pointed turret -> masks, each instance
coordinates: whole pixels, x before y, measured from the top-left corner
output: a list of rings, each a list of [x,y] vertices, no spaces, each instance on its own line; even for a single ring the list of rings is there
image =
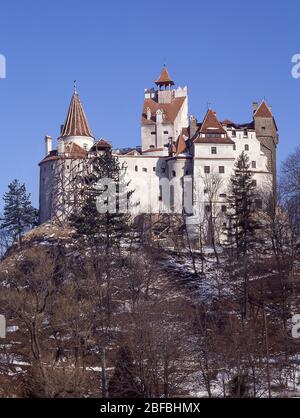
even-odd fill
[[[94,137],[88,123],[87,119],[80,100],[77,90],[75,89],[72,97],[65,122],[61,133],[61,137],[77,136]]]
[[[272,114],[271,110],[268,105],[267,105],[265,100],[263,100],[259,107],[257,109],[254,114],[254,118],[258,117],[267,118],[273,118],[273,114]]]
[[[278,143],[278,132],[276,123],[271,109],[268,105],[264,99],[256,109],[253,115],[255,130],[257,139],[261,142],[261,149],[267,157],[268,161],[268,169],[273,175],[273,189],[276,194],[276,147]]]
[[[67,115],[65,122],[61,130],[60,140],[66,142],[73,142],[87,150],[90,149],[94,142],[94,138],[88,122],[81,102],[77,91],[76,84],[74,84],[74,92],[72,96]]]
[[[162,86],[169,87],[173,85],[174,85],[174,81],[171,78],[168,72],[166,67],[164,66],[161,73],[159,77],[155,82],[157,86],[162,87]]]

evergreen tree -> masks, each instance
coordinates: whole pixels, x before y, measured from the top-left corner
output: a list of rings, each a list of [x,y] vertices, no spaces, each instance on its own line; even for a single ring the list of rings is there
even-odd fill
[[[113,283],[116,276],[122,267],[122,241],[128,237],[132,229],[130,221],[130,215],[126,209],[133,191],[127,191],[129,184],[124,181],[125,168],[120,165],[117,157],[113,156],[111,150],[107,150],[104,154],[95,156],[89,160],[89,166],[88,173],[84,176],[83,199],[83,204],[79,212],[72,215],[70,221],[75,230],[75,237],[83,249],[83,254],[89,258],[99,281],[105,279],[105,286],[101,288],[101,303],[99,299],[96,310],[101,319],[104,332],[99,334],[99,330],[95,330],[95,335],[101,355],[102,371],[102,395],[106,396],[107,381],[105,365],[105,352],[110,339],[111,320],[113,309],[113,296],[115,289]],[[113,182],[116,188],[110,191],[104,184],[98,184],[101,179],[105,183],[107,179]],[[98,210],[96,201],[100,198],[102,202],[102,210]],[[108,206],[110,199],[117,204],[114,208]]]
[[[104,247],[105,255],[109,257],[112,249],[116,248],[120,249],[120,240],[128,235],[131,229],[130,224],[130,214],[126,212],[133,191],[127,191],[129,184],[124,181],[125,168],[121,167],[117,157],[113,156],[111,150],[107,150],[103,155],[93,157],[90,161],[90,168],[89,172],[85,177],[85,185],[83,190],[84,198],[83,204],[79,212],[72,215],[70,220],[73,227],[75,227],[77,236],[85,239],[93,247]],[[99,186],[99,181],[104,179],[110,179],[116,184],[115,196],[111,195],[106,196],[107,187]],[[97,201],[106,194],[103,200],[104,208],[100,213],[97,209]],[[111,211],[108,205],[110,200],[116,202],[115,210]]]
[[[259,221],[255,215],[256,210],[255,206],[255,202],[257,195],[256,187],[253,182],[253,177],[250,168],[249,159],[248,155],[242,152],[235,165],[235,173],[231,176],[230,183],[230,193],[228,199],[227,224],[226,231],[227,239],[225,245],[233,251],[235,251],[237,257],[242,256],[246,256],[250,251],[254,249],[258,242],[257,237],[257,232],[260,227]]]
[[[9,191],[5,193],[3,198],[4,202],[4,211],[0,228],[7,231],[12,240],[18,240],[20,245],[22,242],[22,235],[28,230],[34,226],[36,226],[38,221],[38,211],[31,205],[30,198],[30,194],[27,193],[25,184],[21,184],[15,179],[8,186]]]
[[[108,391],[109,397],[114,398],[139,398],[143,396],[142,389],[139,385],[135,367],[133,361],[131,353],[128,347],[121,347],[118,352],[115,367],[114,373],[112,377],[109,382]]]
[[[251,269],[250,265],[253,260],[253,253],[257,248],[259,243],[257,231],[261,228],[256,213],[255,202],[257,195],[256,188],[253,181],[249,163],[249,158],[243,151],[235,165],[235,173],[231,176],[230,193],[228,198],[227,225],[226,231],[227,237],[225,245],[230,251],[230,256],[227,262],[227,267],[230,281],[237,282],[236,291],[236,296],[240,304],[241,314],[243,318],[248,317],[249,307],[249,277]],[[242,278],[242,287],[239,283]]]

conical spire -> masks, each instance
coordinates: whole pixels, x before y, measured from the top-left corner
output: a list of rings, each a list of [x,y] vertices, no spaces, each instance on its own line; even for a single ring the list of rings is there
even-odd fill
[[[157,86],[169,86],[174,85],[174,80],[173,82],[167,70],[166,66],[164,66],[159,77],[155,82]]]
[[[76,82],[74,82],[74,92],[70,104],[67,116],[61,132],[61,137],[78,136],[90,137],[93,138],[92,132],[90,128],[79,97],[77,90]]]

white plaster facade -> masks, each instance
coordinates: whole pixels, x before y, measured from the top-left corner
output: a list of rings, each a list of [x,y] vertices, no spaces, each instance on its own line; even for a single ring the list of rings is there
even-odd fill
[[[229,121],[219,122],[214,112],[210,108],[201,124],[188,114],[188,88],[172,88],[173,83],[170,79],[161,77],[157,89],[146,89],[144,95],[141,129],[141,148],[123,151],[118,149],[113,152],[126,167],[126,177],[130,182],[130,188],[135,190],[133,197],[133,214],[146,213],[177,212],[182,213],[183,195],[191,190],[193,208],[188,207],[185,213],[190,216],[191,223],[197,223],[205,214],[207,199],[205,187],[207,177],[212,174],[217,175],[221,184],[215,199],[221,219],[228,192],[229,180],[234,171],[235,161],[242,151],[249,155],[253,177],[258,187],[268,193],[272,190],[274,173],[270,167],[270,158],[263,152],[262,141],[255,128],[257,118],[266,118],[265,138],[272,127],[272,133],[264,143],[265,146],[277,144],[278,140],[276,125],[270,110],[264,102],[257,107],[250,123],[241,125]],[[47,154],[40,164],[40,222],[45,222],[53,217],[53,186],[55,167],[63,156],[65,167],[69,165],[65,147],[76,143],[75,154],[76,164],[89,156],[89,150],[94,146],[94,141],[78,97],[77,92],[72,106],[81,118],[81,135],[79,127],[71,125],[78,123],[78,118],[72,121],[69,108],[67,136],[60,136],[58,150],[53,150],[48,136],[45,140]]]

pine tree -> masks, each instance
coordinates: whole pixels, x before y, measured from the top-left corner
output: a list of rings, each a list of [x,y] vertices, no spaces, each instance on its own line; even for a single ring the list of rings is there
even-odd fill
[[[230,183],[230,193],[228,199],[227,225],[226,232],[227,237],[225,245],[232,250],[236,252],[236,257],[245,256],[255,248],[258,242],[257,236],[257,232],[260,228],[260,224],[255,214],[256,210],[255,205],[255,199],[257,196],[257,192],[256,187],[253,182],[252,174],[250,170],[249,157],[243,151],[235,164],[235,173],[231,176]]]
[[[138,383],[138,381],[135,368],[130,350],[128,347],[122,347],[118,350],[114,373],[112,377],[109,382],[108,391],[109,397],[114,398],[138,398],[143,396],[141,388]]]
[[[15,179],[8,186],[9,191],[5,193],[3,198],[4,202],[4,211],[0,228],[6,230],[10,236],[12,240],[17,240],[21,246],[22,240],[22,235],[28,230],[34,226],[36,226],[38,221],[38,211],[32,205],[30,201],[30,194],[27,193],[25,184],[21,184]]]
[[[108,258],[111,252],[114,247],[120,249],[120,240],[128,235],[131,229],[130,224],[130,215],[127,211],[127,206],[134,191],[128,191],[129,183],[125,183],[124,176],[125,172],[124,167],[121,167],[117,157],[113,156],[111,151],[107,150],[103,155],[93,157],[90,161],[90,171],[85,178],[85,186],[83,191],[84,197],[84,202],[79,212],[72,215],[70,220],[76,231],[76,235],[85,239],[93,246],[101,246],[105,248],[105,254]],[[108,196],[108,198],[116,198],[116,206],[114,211],[110,211],[108,206],[100,213],[97,208],[97,199],[101,198],[106,191],[106,187],[99,187],[99,181],[105,179],[110,179],[116,184],[116,196]],[[104,204],[109,203],[105,199]]]
[[[236,295],[240,303],[242,318],[247,317],[249,310],[249,278],[251,258],[259,243],[258,232],[260,228],[260,224],[256,215],[255,200],[257,196],[256,188],[253,181],[249,163],[249,158],[243,151],[235,165],[235,173],[231,176],[230,193],[228,199],[227,226],[226,231],[227,237],[225,245],[230,251],[231,255],[227,261],[227,266],[231,280],[237,280],[237,284],[242,278],[243,282],[241,288],[238,284]]]

